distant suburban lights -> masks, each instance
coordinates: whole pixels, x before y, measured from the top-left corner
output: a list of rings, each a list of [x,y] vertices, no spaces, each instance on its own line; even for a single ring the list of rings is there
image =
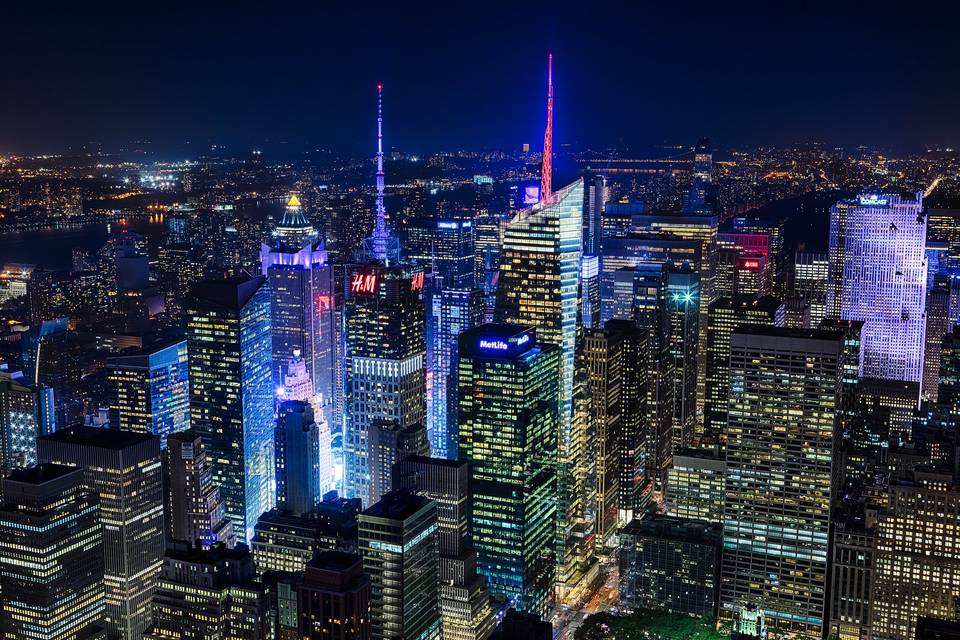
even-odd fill
[[[504,340],[495,340],[481,339],[478,344],[480,348],[485,350],[504,351],[508,350],[509,346]]]
[[[355,293],[364,293],[371,294],[375,292],[377,288],[377,274],[374,272],[367,273],[357,272],[354,276],[351,282],[351,291]],[[422,276],[422,271],[420,275]]]
[[[415,274],[412,278],[411,283],[411,291],[417,291],[422,289],[424,284],[424,272],[420,271]]]

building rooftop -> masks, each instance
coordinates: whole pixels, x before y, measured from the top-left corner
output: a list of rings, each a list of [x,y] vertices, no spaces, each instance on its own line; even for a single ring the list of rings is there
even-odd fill
[[[385,518],[396,520],[404,520],[414,515],[432,501],[426,498],[405,490],[387,492],[379,501],[363,511],[362,516]]]
[[[22,469],[15,469],[3,482],[14,482],[22,484],[30,484],[37,485],[61,478],[68,475],[77,473],[78,469],[75,467],[50,463],[43,463],[35,466]]]
[[[189,295],[194,298],[232,309],[239,309],[244,307],[266,281],[265,276],[255,276],[241,275],[222,279],[201,281],[196,283],[190,290]]]
[[[41,437],[41,439],[50,442],[70,443],[85,446],[120,450],[152,440],[158,440],[157,436],[151,434],[113,429],[97,428],[80,425],[75,425]]]

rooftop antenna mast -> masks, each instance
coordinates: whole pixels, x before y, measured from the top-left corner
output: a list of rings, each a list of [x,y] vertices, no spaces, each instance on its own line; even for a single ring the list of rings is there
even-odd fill
[[[371,239],[372,257],[386,263],[387,255],[387,246],[389,234],[385,218],[384,191],[385,181],[384,176],[382,134],[382,125],[383,121],[382,110],[382,83],[377,83],[378,99],[377,136],[376,211],[376,220]]]
[[[547,113],[547,122],[544,137],[542,164],[541,193],[541,202],[548,204],[552,196],[552,153],[553,131],[553,96],[552,73],[552,52],[548,58],[548,90]]]

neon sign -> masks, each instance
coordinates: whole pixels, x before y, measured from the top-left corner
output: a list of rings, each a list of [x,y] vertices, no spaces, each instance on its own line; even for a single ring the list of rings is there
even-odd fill
[[[351,281],[351,290],[353,293],[372,294],[377,291],[377,272],[372,272],[366,273],[360,272],[356,272]]]
[[[877,194],[869,194],[859,196],[859,204],[865,206],[886,206],[889,202],[888,198],[884,198]]]
[[[424,273],[425,272],[421,271],[414,274],[411,280],[411,286],[410,284],[411,291],[418,291],[422,289],[424,284]]]
[[[509,348],[508,344],[502,340],[497,340],[481,339],[478,344],[479,348],[486,350],[505,351]]]
[[[528,334],[523,334],[516,342],[516,346],[521,346],[527,343],[530,339],[530,335]]]
[[[755,260],[745,260],[743,264],[744,268],[751,269],[755,269],[759,268],[759,262]]]

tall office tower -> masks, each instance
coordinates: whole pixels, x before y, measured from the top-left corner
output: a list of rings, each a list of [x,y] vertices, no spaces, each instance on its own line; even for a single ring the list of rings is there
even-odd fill
[[[713,619],[716,615],[720,583],[720,562],[722,535],[722,524],[658,515],[634,520],[621,531],[619,605],[627,610],[642,609],[661,609],[674,613]]]
[[[918,409],[920,390],[920,384],[916,382],[909,382],[863,377],[857,385],[858,398],[863,401],[869,406],[876,404],[881,407],[889,410],[888,417],[889,422],[885,426],[886,436],[896,444],[906,443],[912,439],[912,431],[914,419],[914,412]]]
[[[389,492],[358,516],[359,544],[365,573],[369,576],[371,584],[370,618],[373,638],[379,640],[397,638],[440,639],[441,621],[439,602],[440,565],[437,505],[433,501],[406,491]]]
[[[395,464],[393,489],[408,489],[437,503],[440,559],[440,606],[442,622],[442,638],[452,640],[485,640],[492,633],[495,621],[484,579],[477,572],[476,554],[470,544],[468,532],[469,495],[470,497],[468,462],[413,456]]]
[[[28,384],[51,389],[54,395],[54,418],[57,429],[64,428],[80,420],[82,413],[76,390],[80,383],[81,373],[81,346],[78,334],[68,328],[67,317],[51,320],[47,320],[23,333],[21,339],[21,352],[25,377]]]
[[[960,328],[955,325],[951,332],[945,336],[942,343],[937,401],[942,415],[941,420],[951,427],[960,424]]]
[[[831,606],[830,634],[835,635],[841,640],[867,640],[871,639],[870,624],[872,616],[873,579],[876,530],[865,522],[861,514],[850,514],[835,520],[832,545],[831,592],[830,598]]]
[[[627,523],[644,510],[649,499],[652,482],[647,467],[647,433],[649,428],[648,387],[650,372],[649,331],[628,320],[610,320],[603,325],[609,341],[619,343],[621,353],[620,380],[620,423],[617,450],[620,459],[618,484],[618,523]]]
[[[600,279],[600,256],[588,256],[584,255],[581,262],[581,323],[584,328],[600,328],[600,317],[602,304]]]
[[[795,256],[793,280],[793,290],[796,295],[810,304],[810,319],[811,327],[817,327],[822,320],[827,316],[826,301],[826,291],[829,268],[829,253],[796,252]]]
[[[442,277],[444,286],[457,289],[469,289],[475,286],[475,255],[473,221],[469,219],[444,219],[422,218],[411,221],[405,225],[406,239],[404,246],[405,258],[421,267],[427,272],[432,272]]]
[[[237,542],[249,542],[258,516],[273,506],[274,459],[273,388],[271,370],[270,292],[265,276],[251,277],[237,276],[226,279],[200,282],[191,291],[187,304],[187,333],[189,348],[191,426],[203,434],[213,468],[214,484],[219,487]]]
[[[363,572],[362,558],[355,554],[338,551],[326,551],[319,554],[307,564],[302,580],[297,584],[298,640],[371,640],[370,615],[371,584],[369,579]]]
[[[430,448],[425,427],[422,423],[416,423],[402,428],[397,421],[377,419],[368,427],[368,464],[370,476],[370,500],[377,501],[385,494],[392,490],[394,465],[409,456],[430,456]]]
[[[783,277],[784,251],[784,231],[785,219],[768,219],[751,216],[738,216],[729,221],[733,232],[741,234],[759,234],[768,236],[768,252],[767,257],[770,268],[770,280],[772,284],[772,294],[778,296],[782,296],[787,279]]]
[[[460,434],[459,459],[469,461],[473,508],[470,535],[477,554],[479,572],[485,577],[491,593],[510,599],[519,609],[543,615],[548,611],[556,567],[553,558],[557,512],[557,448],[560,348],[552,344],[539,345],[534,328],[489,323],[462,333],[459,340],[458,385]]]
[[[729,617],[746,605],[762,606],[772,626],[801,637],[821,638],[829,622],[828,575],[832,473],[832,456],[839,438],[838,428],[844,344],[841,336],[831,331],[787,329],[761,326],[739,328],[730,338],[726,495],[724,513],[724,555],[721,590],[722,616]]]
[[[539,341],[561,346],[561,367],[559,373],[560,404],[558,488],[559,500],[559,526],[572,529],[581,519],[583,488],[577,480],[583,475],[578,467],[583,459],[582,452],[572,450],[574,444],[582,440],[575,432],[573,401],[577,340],[580,329],[579,278],[581,250],[583,183],[579,180],[532,208],[522,210],[505,226],[495,317],[497,321],[536,327]],[[573,545],[572,530],[558,532],[558,547]],[[558,549],[558,561],[565,569],[569,564],[566,551]],[[564,570],[558,581],[567,582]]]
[[[321,500],[321,455],[320,428],[314,420],[313,410],[308,403],[298,400],[290,400],[280,403],[275,438],[276,488],[277,503],[297,515],[313,510]]]
[[[426,389],[425,370],[425,330],[424,305],[421,299],[424,277],[423,270],[408,266],[384,268],[371,264],[353,268],[349,274],[349,295],[345,304],[346,358],[346,389],[349,396],[346,428],[343,442],[346,495],[363,499],[364,504],[370,504],[371,474],[368,463],[368,431],[377,420],[397,421],[401,428],[424,422]]]
[[[484,298],[482,289],[464,289],[442,288],[428,292],[427,327],[427,398],[427,426],[432,454],[436,457],[456,459],[458,439],[456,411],[456,384],[457,338],[461,332],[479,325],[483,322]]]
[[[701,266],[701,247],[698,241],[646,234],[634,234],[622,237],[603,237],[600,270],[601,322],[616,318],[632,318],[632,310],[619,299],[617,289],[618,275],[625,270],[631,270],[644,263],[671,263],[679,268],[689,266],[699,273]]]
[[[918,616],[928,616],[957,622],[960,618],[956,605],[960,598],[960,560],[955,551],[960,545],[960,491],[955,474],[937,469],[920,467],[915,470],[911,480],[895,481],[889,488],[889,505],[880,513],[876,528],[876,546],[874,570],[872,633],[874,638],[901,640],[913,638]]]
[[[502,238],[502,230],[504,223],[500,216],[486,211],[475,216],[473,223],[474,232],[475,264],[475,278],[476,286],[484,290],[485,297],[492,297],[493,299],[489,306],[491,314],[495,303],[495,293],[497,276],[499,269]]]
[[[26,467],[36,463],[37,438],[40,434],[40,409],[38,405],[39,397],[32,389],[25,384],[22,375],[0,370],[0,469],[9,469]]]
[[[304,361],[295,349],[293,358],[287,366],[282,389],[277,393],[285,401],[299,401],[308,403],[313,412],[313,417],[317,426],[317,450],[319,470],[319,495],[335,488],[336,480],[333,446],[333,436],[330,425],[326,420],[326,415],[335,413],[334,407],[337,403],[332,399],[327,403],[321,394],[316,394]],[[284,461],[280,459],[283,443],[279,438],[275,443],[275,457],[277,468]],[[276,498],[280,499],[282,486],[278,485]],[[277,481],[281,481],[279,475]]]
[[[323,243],[317,241],[317,234],[304,214],[298,196],[292,195],[272,237],[273,245],[263,245],[261,251],[262,274],[269,283],[270,298],[273,386],[282,389],[287,366],[299,353],[313,386],[313,393],[320,396],[316,406],[328,424],[338,423],[333,407],[335,391],[335,361],[339,337],[338,312],[334,268],[329,262]]]
[[[692,441],[697,422],[696,409],[697,361],[700,328],[699,321],[699,276],[690,265],[673,266],[667,274],[666,312],[670,326],[668,348],[670,357],[673,361],[674,388],[672,394],[673,401],[672,436],[674,449],[689,446]]]
[[[85,489],[83,472],[70,467],[44,464],[27,469],[17,470],[3,480],[4,501],[0,509],[0,589],[4,597],[0,601],[0,638],[40,638],[50,640],[90,640],[103,638],[104,584],[103,530],[97,496]]]
[[[143,636],[145,640],[186,640],[196,638],[217,638],[243,640],[266,640],[270,637],[269,600],[266,586],[257,580],[253,562],[248,549],[242,544],[232,549],[219,544],[207,550],[192,547],[187,543],[175,543],[168,548],[164,558],[158,586],[153,598],[153,627]]]
[[[950,330],[949,311],[951,292],[949,281],[938,283],[928,291],[926,300],[923,374],[921,388],[921,394],[923,398],[933,403],[937,402],[941,353],[944,338]]]
[[[674,517],[711,522],[722,523],[725,494],[726,461],[723,453],[717,447],[712,450],[708,449],[687,449],[674,453],[673,466],[668,473],[667,513]]]
[[[960,265],[960,209],[945,209],[929,208],[927,214],[927,233],[928,243],[942,243],[947,249],[943,260],[950,266]]]
[[[204,549],[221,542],[229,547],[233,546],[232,522],[226,519],[225,506],[217,486],[213,483],[212,468],[200,433],[195,430],[174,432],[168,438],[168,447],[165,459],[168,493],[166,500],[165,519],[168,539],[192,542],[199,540]]]
[[[683,213],[689,215],[711,215],[714,211],[714,195],[711,189],[712,185],[713,162],[712,149],[709,138],[704,137],[697,141],[693,155],[693,167],[691,185],[683,201]]]
[[[103,528],[105,600],[104,627],[109,637],[130,640],[141,638],[151,623],[150,599],[155,588],[164,548],[163,507],[163,493],[159,438],[148,434],[74,426],[43,437],[38,442],[38,460],[83,469],[85,488],[99,497],[101,520],[110,525]]]
[[[771,293],[774,267],[771,263],[770,236],[764,233],[725,232],[717,233],[717,267],[716,288],[718,297],[740,294],[758,297]]]
[[[629,235],[634,232],[633,217],[647,213],[646,204],[642,201],[636,202],[610,202],[604,208],[601,220],[601,238],[616,237],[621,237]],[[606,250],[601,249],[601,254]]]
[[[778,324],[777,320],[780,304],[775,298],[768,296],[760,299],[742,298],[722,298],[710,305],[707,327],[707,368],[705,414],[705,431],[713,438],[719,438],[722,442],[726,437],[726,422],[728,409],[730,340],[732,334],[740,328],[751,325],[762,325],[773,326]]]
[[[132,353],[126,351],[107,359],[107,378],[111,387],[110,425],[118,429],[150,433],[160,438],[161,448],[165,447],[169,434],[190,428],[188,350],[186,340],[180,339],[141,348]]]
[[[926,223],[922,208],[922,193],[910,201],[894,194],[861,194],[857,199],[840,201],[831,208],[830,229],[830,260],[827,293],[827,313],[843,319],[864,321],[863,340],[864,375],[870,377],[921,382],[924,344],[927,267],[925,259]]]
[[[604,210],[611,197],[610,188],[604,175],[592,174],[585,181],[584,196],[585,194],[583,228],[583,253],[587,256],[595,256],[600,255],[602,232],[602,218]]]
[[[714,280],[715,249],[718,226],[718,218],[713,215],[683,216],[644,215],[633,216],[634,229],[639,232],[661,236],[673,237],[700,242],[700,327],[707,327],[708,306],[716,299]],[[706,379],[707,353],[706,331],[701,330],[699,335],[697,404],[699,413],[704,403],[705,389],[702,382]]]

